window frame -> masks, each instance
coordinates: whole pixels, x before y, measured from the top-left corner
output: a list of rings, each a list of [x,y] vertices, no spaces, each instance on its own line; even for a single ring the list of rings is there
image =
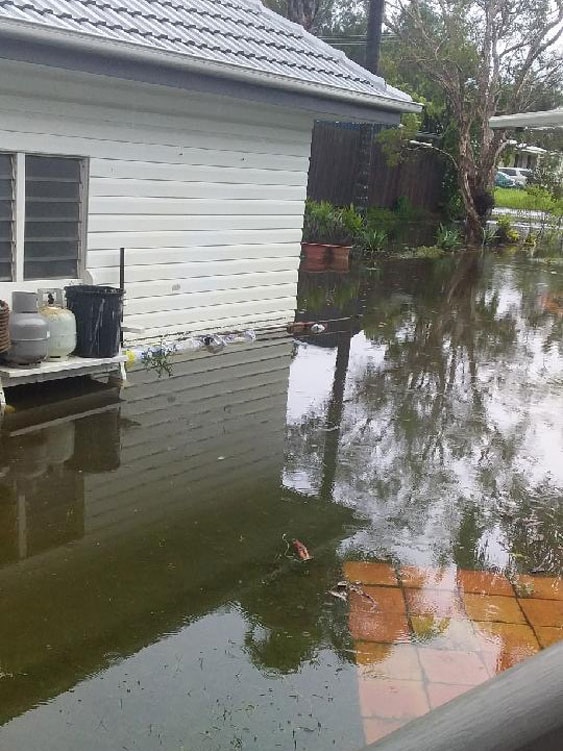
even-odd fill
[[[12,157],[13,181],[14,187],[12,199],[12,280],[0,280],[0,289],[12,289],[16,286],[23,291],[35,290],[39,287],[63,286],[76,283],[85,277],[86,263],[89,171],[89,158],[78,155],[8,150],[1,149],[0,153]],[[26,156],[79,160],[79,170],[77,260],[77,275],[72,277],[64,277],[29,279],[24,279],[26,207]]]

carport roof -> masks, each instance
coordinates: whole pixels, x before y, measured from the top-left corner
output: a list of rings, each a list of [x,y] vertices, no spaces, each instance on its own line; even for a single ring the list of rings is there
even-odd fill
[[[551,110],[541,111],[495,116],[491,118],[489,122],[491,127],[497,129],[503,128],[507,129],[527,127],[536,128],[563,127],[563,107]]]

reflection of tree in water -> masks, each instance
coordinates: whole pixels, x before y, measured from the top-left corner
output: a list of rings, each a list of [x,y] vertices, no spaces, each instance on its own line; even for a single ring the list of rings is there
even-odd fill
[[[532,329],[542,331],[542,351],[547,353],[551,351],[563,357],[563,287],[561,273],[551,273],[549,266],[545,268],[539,266],[534,274],[530,274],[528,266],[515,267],[514,273],[519,287],[526,290],[521,302],[521,314]]]
[[[373,290],[367,305],[364,331],[383,357],[383,361],[373,360],[353,376],[353,406],[346,411],[347,428],[356,438],[343,443],[340,457],[349,468],[345,482],[351,484],[376,517],[379,531],[386,530],[378,539],[388,546],[396,539],[433,538],[436,556],[444,556],[452,541],[442,528],[470,530],[471,525],[459,513],[476,490],[467,463],[477,465],[484,445],[494,441],[503,455],[519,432],[495,433],[494,425],[488,423],[485,396],[494,383],[495,373],[490,364],[514,358],[515,322],[511,313],[500,314],[498,295],[482,280],[483,266],[479,256],[464,256],[456,263],[431,263],[413,268],[409,274],[392,266]],[[473,526],[482,529],[478,504]],[[358,484],[353,467],[362,466]],[[466,553],[476,566],[475,552]],[[357,461],[347,460],[347,448]],[[457,543],[458,550],[470,542]]]
[[[303,662],[314,660],[317,653],[324,648],[329,648],[343,654],[342,648],[349,640],[345,607],[338,601],[329,602],[327,591],[335,582],[338,575],[338,561],[315,560],[312,565],[294,564],[288,568],[284,567],[283,575],[275,576],[260,589],[255,589],[242,603],[249,616],[250,625],[245,638],[245,645],[252,662],[259,667],[284,674],[298,670]]]
[[[371,519],[372,528],[356,536],[355,543],[365,551],[409,556],[417,546],[427,556],[431,546],[435,563],[453,559],[465,568],[489,566],[501,545],[514,552],[516,525],[507,523],[505,509],[513,505],[514,476],[526,478],[526,444],[533,432],[533,406],[543,398],[542,386],[531,375],[537,364],[536,353],[550,344],[554,321],[536,308],[536,289],[544,273],[528,266],[525,272],[512,265],[483,264],[480,257],[467,255],[457,260],[388,264],[363,293],[366,300],[364,332],[371,344],[371,356],[358,367],[353,360],[348,375],[347,397],[339,428],[338,463],[335,492],[337,500],[354,505]],[[293,449],[303,473],[310,457],[302,447],[315,445],[316,487],[322,479],[322,420],[317,412],[305,416],[295,428]],[[546,496],[545,514],[562,496],[554,487]],[[538,555],[519,554],[523,567],[531,568]]]
[[[350,640],[346,617],[347,611],[340,601],[331,600],[327,592],[341,576],[341,564],[337,554],[339,539],[323,539],[308,535],[307,539],[315,553],[313,560],[306,563],[281,557],[272,565],[272,570],[258,586],[248,589],[240,599],[241,605],[248,616],[249,626],[245,640],[245,646],[252,662],[259,667],[284,674],[298,670],[303,662],[314,660],[317,653],[325,647],[337,652],[345,659],[349,660],[349,654],[343,650]],[[326,507],[327,515],[332,516],[339,506]]]
[[[514,560],[514,566],[528,571],[543,572],[563,575],[563,488],[555,488],[547,479],[533,486],[522,476],[516,476],[513,481],[512,496],[512,505],[501,512],[501,518]]]

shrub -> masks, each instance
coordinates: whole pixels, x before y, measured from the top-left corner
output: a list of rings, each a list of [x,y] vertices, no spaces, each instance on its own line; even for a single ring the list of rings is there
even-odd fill
[[[347,233],[350,242],[354,242],[362,233],[364,229],[364,218],[352,204],[347,207],[344,207],[339,210],[342,223]]]
[[[337,207],[326,201],[316,202],[310,200],[306,202],[303,231],[303,242],[342,245],[348,245],[352,243],[363,226],[363,219],[353,206],[342,208]]]
[[[359,236],[357,242],[357,246],[366,254],[372,255],[383,251],[387,244],[388,240],[387,232],[383,229],[378,229],[374,227],[366,227]]]
[[[461,235],[459,230],[454,227],[447,227],[441,224],[440,223],[436,239],[436,246],[441,249],[447,251],[455,250],[461,247]]]
[[[519,241],[519,234],[513,227],[510,218],[506,216],[500,216],[497,221],[496,236],[498,244],[511,244]]]
[[[497,239],[497,227],[493,226],[486,226],[483,230],[483,245],[489,246],[493,244]]]

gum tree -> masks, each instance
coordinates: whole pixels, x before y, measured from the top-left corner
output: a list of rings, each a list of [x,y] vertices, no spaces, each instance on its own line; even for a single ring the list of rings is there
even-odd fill
[[[441,91],[455,129],[455,137],[446,152],[456,167],[457,178],[466,216],[466,239],[471,244],[480,244],[485,223],[492,204],[495,166],[508,138],[503,131],[492,132],[487,123],[493,114],[542,109],[549,105],[550,93],[561,86],[563,60],[557,44],[563,32],[563,0],[388,0],[386,24],[395,36],[394,55],[399,57],[403,70],[408,67],[425,77]]]

